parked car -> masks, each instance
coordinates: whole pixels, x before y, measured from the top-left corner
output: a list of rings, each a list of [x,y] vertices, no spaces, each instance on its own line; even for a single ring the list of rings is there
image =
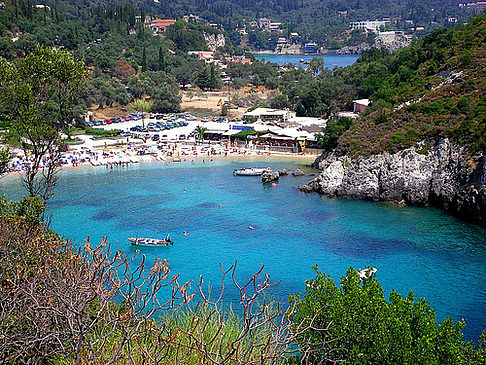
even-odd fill
[[[85,122],[86,125],[90,127],[93,127],[94,125],[94,123],[92,122],[89,121]]]
[[[152,140],[155,141],[159,141],[160,137],[159,134],[155,134],[152,136]]]
[[[181,134],[180,136],[179,134],[179,140],[185,140],[186,139],[186,135],[185,134]]]
[[[126,137],[130,137],[132,134],[130,132],[126,131],[122,131],[121,133],[120,131],[120,136]]]

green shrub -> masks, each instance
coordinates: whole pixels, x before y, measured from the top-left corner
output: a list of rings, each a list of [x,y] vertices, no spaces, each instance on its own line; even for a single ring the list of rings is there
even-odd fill
[[[457,105],[458,110],[463,114],[466,114],[468,109],[471,102],[469,98],[467,97],[463,97],[458,100]]]
[[[372,273],[363,278],[352,267],[347,271],[346,276],[342,277],[338,287],[327,274],[319,272],[316,265],[316,279],[306,281],[306,293],[290,297],[290,302],[296,305],[296,311],[292,318],[297,323],[304,321],[310,326],[300,339],[301,343],[306,345],[301,352],[312,351],[311,363],[322,363],[321,359],[327,359],[327,363],[368,364],[462,364],[471,359],[485,361],[484,350],[473,348],[472,344],[462,340],[462,330],[465,325],[463,321],[455,322],[451,319],[446,319],[441,323],[437,322],[435,311],[423,298],[416,302],[412,291],[404,299],[397,291],[392,291],[387,302],[382,287]]]
[[[45,210],[45,207],[42,201],[39,197],[29,197],[25,196],[19,201],[8,201],[5,196],[0,196],[0,215],[4,217],[15,218],[20,218],[29,224],[38,225],[42,224],[42,216]]]
[[[405,138],[401,132],[397,132],[393,134],[392,134],[390,138],[389,144],[391,147],[400,145],[404,139]]]

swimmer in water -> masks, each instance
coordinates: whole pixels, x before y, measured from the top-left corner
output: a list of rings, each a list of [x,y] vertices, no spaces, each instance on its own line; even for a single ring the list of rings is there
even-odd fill
[[[254,230],[256,229],[254,227],[250,225],[251,226],[248,226],[249,229]]]
[[[184,231],[183,234],[184,236],[188,236],[190,234],[186,231]]]

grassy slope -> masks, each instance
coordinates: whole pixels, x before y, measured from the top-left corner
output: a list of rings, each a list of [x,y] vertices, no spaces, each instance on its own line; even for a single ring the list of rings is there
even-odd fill
[[[468,26],[451,30],[442,30],[423,38],[408,48],[386,57],[382,60],[389,68],[397,69],[371,97],[376,110],[358,121],[354,126],[339,139],[338,152],[354,155],[371,155],[387,150],[392,152],[409,147],[424,139],[430,147],[439,137],[448,137],[468,147],[471,153],[486,150],[486,14],[471,20]],[[411,104],[400,107],[406,101]],[[379,108],[378,103],[385,107]]]

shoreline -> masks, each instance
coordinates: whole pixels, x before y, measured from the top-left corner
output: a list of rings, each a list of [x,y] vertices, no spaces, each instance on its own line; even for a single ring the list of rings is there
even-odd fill
[[[180,161],[174,162],[174,156],[166,156],[166,161],[160,160],[152,154],[138,155],[131,155],[137,158],[137,162],[122,163],[118,162],[108,162],[104,164],[94,165],[90,162],[79,162],[75,165],[69,164],[65,164],[59,167],[58,172],[79,169],[83,169],[100,167],[104,167],[107,169],[122,165],[132,165],[140,163],[159,163],[165,165],[184,163],[189,163],[199,161],[203,161],[203,163],[210,162],[223,159],[239,161],[264,160],[283,160],[300,161],[304,164],[310,166],[318,156],[314,155],[308,155],[283,153],[275,152],[268,154],[268,152],[263,153],[255,153],[255,151],[249,151],[246,153],[231,153],[226,155],[220,154],[209,155],[202,153],[195,155],[179,155]],[[10,180],[23,175],[23,171],[14,171],[6,173],[0,179]],[[118,147],[110,149],[111,153],[123,152],[127,148]],[[93,152],[101,152],[106,150],[106,148],[94,148]],[[210,145],[206,144],[204,145],[198,145],[198,147],[209,147]]]

